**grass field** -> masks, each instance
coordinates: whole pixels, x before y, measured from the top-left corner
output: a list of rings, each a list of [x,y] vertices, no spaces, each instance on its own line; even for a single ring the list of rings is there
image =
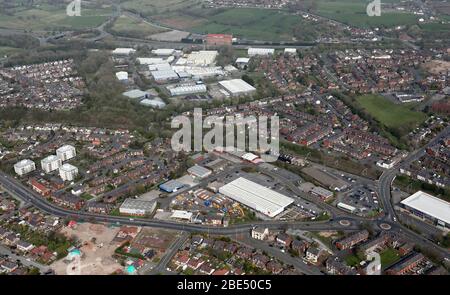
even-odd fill
[[[5,57],[3,56],[12,54],[17,53],[23,50],[23,49],[11,47],[5,46],[0,46],[0,58]]]
[[[136,20],[127,16],[122,15],[115,21],[111,29],[112,32],[119,35],[123,35],[132,37],[136,37],[145,38],[153,34],[160,33],[166,31],[165,29],[159,28],[151,25],[142,21]]]
[[[31,7],[17,8],[14,13],[8,14],[0,12],[0,28],[26,29],[29,30],[54,30],[67,29],[78,30],[95,27],[100,25],[107,20],[113,11],[111,7],[97,8],[84,8],[81,12],[81,16],[73,17],[67,16],[66,11],[64,7],[47,5],[42,5]]]
[[[381,96],[377,95],[365,95],[357,97],[358,103],[362,106],[364,110],[377,120],[382,124],[388,127],[413,126],[418,125],[426,119],[426,114],[412,110],[410,109],[411,105],[400,104],[396,104]]]
[[[382,12],[381,16],[373,17],[369,17],[366,12],[366,6],[369,1],[363,0],[316,0],[316,13],[322,16],[353,26],[365,28],[374,27],[390,27],[400,25],[410,25],[418,23],[418,17],[410,13],[390,12]],[[400,2],[396,0],[390,0],[386,1],[382,1],[382,3],[391,2]]]
[[[393,264],[394,263],[400,259],[400,254],[399,256],[398,251],[392,248],[387,248],[380,253],[381,263],[381,264],[383,268]]]

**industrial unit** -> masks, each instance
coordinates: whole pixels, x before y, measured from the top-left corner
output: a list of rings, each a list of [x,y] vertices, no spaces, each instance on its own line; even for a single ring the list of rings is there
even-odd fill
[[[271,48],[249,48],[248,51],[248,56],[258,56],[256,55],[265,56],[272,55],[275,53],[275,49]]]
[[[293,203],[293,199],[242,177],[241,177],[223,186],[219,190],[219,192],[224,195],[253,209],[258,211],[270,217],[274,217],[284,211],[286,207]]]
[[[153,213],[156,208],[157,202],[153,201],[147,201],[128,198],[122,204],[119,209],[120,214],[123,214],[137,216],[144,216]]]
[[[167,88],[172,96],[176,96],[194,94],[206,93],[207,92],[207,88],[205,84],[195,84],[193,85],[189,84],[185,84],[183,85],[179,85],[172,87],[167,87]]]
[[[400,202],[401,206],[407,211],[416,216],[424,220],[431,222],[436,225],[447,228],[450,228],[450,203],[426,193],[422,191],[418,191]]]
[[[171,180],[167,182],[163,184],[162,184],[159,186],[161,190],[162,190],[169,193],[175,192],[179,189],[185,186],[184,184],[179,182],[175,180]]]
[[[233,96],[248,95],[255,92],[256,90],[257,89],[241,79],[233,79],[231,80],[227,80],[219,82],[219,86],[220,84],[229,94]]]
[[[199,165],[194,165],[187,170],[187,172],[195,177],[202,178],[208,177],[208,176],[212,174],[212,171]]]

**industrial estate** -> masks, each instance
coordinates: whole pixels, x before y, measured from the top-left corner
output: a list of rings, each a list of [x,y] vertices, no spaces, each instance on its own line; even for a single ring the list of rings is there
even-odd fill
[[[81,16],[66,16],[66,6],[72,1],[0,1],[0,273],[8,275],[111,275],[152,275],[449,275],[450,263],[450,4],[442,1],[383,1],[381,17],[365,15],[367,1],[289,0],[169,0],[163,1],[119,0],[81,1]],[[200,109],[202,117],[213,116],[219,123],[199,127],[205,134],[218,126],[228,126],[226,118],[279,117],[279,150],[240,150],[215,137],[215,150],[177,151],[172,148],[173,119],[180,116],[193,120],[194,109]],[[248,123],[236,137],[250,140]],[[276,161],[265,161],[267,154],[275,157]]]

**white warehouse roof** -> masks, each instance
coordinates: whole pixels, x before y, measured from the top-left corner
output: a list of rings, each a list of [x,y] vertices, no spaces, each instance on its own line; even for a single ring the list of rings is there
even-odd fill
[[[219,192],[232,199],[258,211],[270,217],[274,217],[283,211],[288,206],[294,202],[294,200],[275,191],[241,177],[223,186],[219,190]]]
[[[260,55],[273,55],[275,53],[275,49],[271,48],[249,48],[248,50],[248,54],[249,56]]]
[[[121,81],[129,79],[128,78],[128,73],[124,71],[120,71],[122,72],[117,72],[116,75],[117,79]]]
[[[409,197],[400,202],[406,206],[424,213],[439,220],[443,221],[448,224],[450,224],[450,203],[433,196],[422,191],[418,191]]]
[[[159,71],[154,71],[151,73],[155,80],[166,80],[177,79],[180,77],[172,70],[157,70]]]
[[[219,82],[220,85],[226,89],[229,93],[233,95],[237,95],[252,92],[256,90],[256,88],[255,88],[246,82],[241,79],[234,79],[230,80],[227,80]]]
[[[159,56],[167,56],[171,55],[175,53],[175,49],[154,49],[156,50],[152,50],[152,53]]]
[[[166,61],[162,58],[137,58],[137,61],[142,65],[146,65],[161,64],[165,62]]]
[[[136,50],[132,48],[116,48],[112,53],[116,55],[128,55],[135,52]]]

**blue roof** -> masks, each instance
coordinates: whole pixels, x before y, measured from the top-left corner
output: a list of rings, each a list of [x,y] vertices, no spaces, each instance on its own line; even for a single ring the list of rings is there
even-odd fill
[[[168,192],[172,192],[178,189],[183,187],[185,185],[175,180],[171,180],[167,182],[163,184],[162,184],[159,186],[161,190]]]

